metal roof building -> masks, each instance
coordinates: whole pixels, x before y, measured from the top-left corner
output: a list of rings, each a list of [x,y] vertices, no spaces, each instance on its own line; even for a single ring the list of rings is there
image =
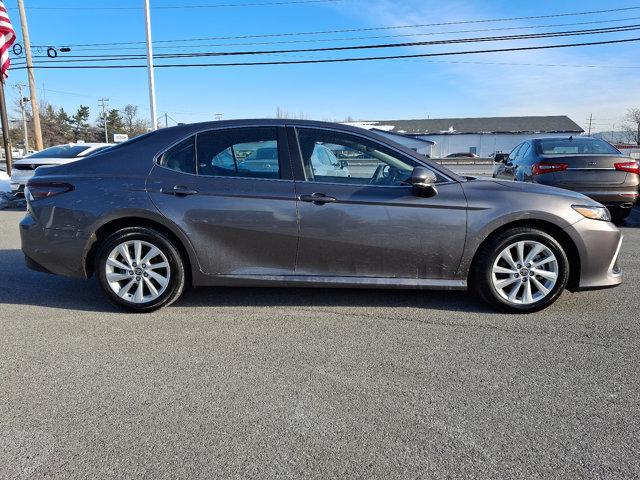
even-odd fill
[[[563,135],[580,135],[585,131],[570,118],[564,115],[558,116],[487,117],[396,120],[348,122],[352,125],[367,129],[372,129],[434,142],[432,149],[432,156],[444,157],[452,153],[471,152],[483,157],[487,157],[496,152],[507,152],[523,141],[532,138]]]

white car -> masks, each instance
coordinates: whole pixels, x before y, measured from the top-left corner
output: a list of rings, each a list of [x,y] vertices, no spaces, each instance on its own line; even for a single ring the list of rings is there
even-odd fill
[[[112,144],[102,143],[71,143],[54,146],[15,161],[12,165],[11,188],[13,192],[18,192],[23,190],[27,182],[34,174],[36,168],[41,166],[52,165],[60,165],[70,163],[76,161],[103,150],[112,146]]]
[[[313,152],[310,159],[314,171],[314,175],[319,176],[350,177],[350,173],[346,162],[340,162],[333,152],[326,146],[317,143],[314,148]]]

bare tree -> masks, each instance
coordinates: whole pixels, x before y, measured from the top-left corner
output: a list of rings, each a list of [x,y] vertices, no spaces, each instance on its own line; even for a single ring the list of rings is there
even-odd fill
[[[277,107],[276,110],[276,118],[279,119],[287,119],[289,118],[289,114],[284,110],[280,107]]]
[[[138,106],[129,104],[124,107],[122,111],[122,114],[127,132],[128,134],[134,130],[134,126],[137,119]]]
[[[627,112],[624,118],[625,124],[624,130],[628,140],[632,142],[640,145],[640,108],[630,108]]]

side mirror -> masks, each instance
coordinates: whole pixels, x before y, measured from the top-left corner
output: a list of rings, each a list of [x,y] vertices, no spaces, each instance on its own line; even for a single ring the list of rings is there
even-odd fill
[[[437,179],[436,175],[430,170],[424,167],[418,166],[413,169],[411,177],[411,183],[415,189],[425,196],[433,196],[437,194],[437,190],[435,186]]]
[[[340,167],[344,169],[344,168],[348,167],[348,161],[346,160],[340,160],[339,163]]]

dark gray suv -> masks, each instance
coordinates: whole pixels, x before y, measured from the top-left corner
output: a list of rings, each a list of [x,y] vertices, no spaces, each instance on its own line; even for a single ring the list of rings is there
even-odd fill
[[[186,284],[217,286],[279,286],[465,289],[470,286],[491,305],[513,312],[529,312],[549,306],[567,288],[574,291],[615,286],[621,282],[621,273],[616,263],[622,234],[610,221],[607,209],[584,195],[541,185],[462,177],[393,142],[361,129],[322,122],[278,120],[244,120],[184,125],[147,134],[86,159],[63,166],[38,168],[27,187],[28,211],[20,225],[23,251],[30,267],[83,279],[95,274],[108,296],[117,304],[136,311],[149,311],[177,300]],[[313,160],[320,150],[329,149],[340,160],[339,168],[322,170]],[[266,161],[255,161],[261,151],[273,152]]]

